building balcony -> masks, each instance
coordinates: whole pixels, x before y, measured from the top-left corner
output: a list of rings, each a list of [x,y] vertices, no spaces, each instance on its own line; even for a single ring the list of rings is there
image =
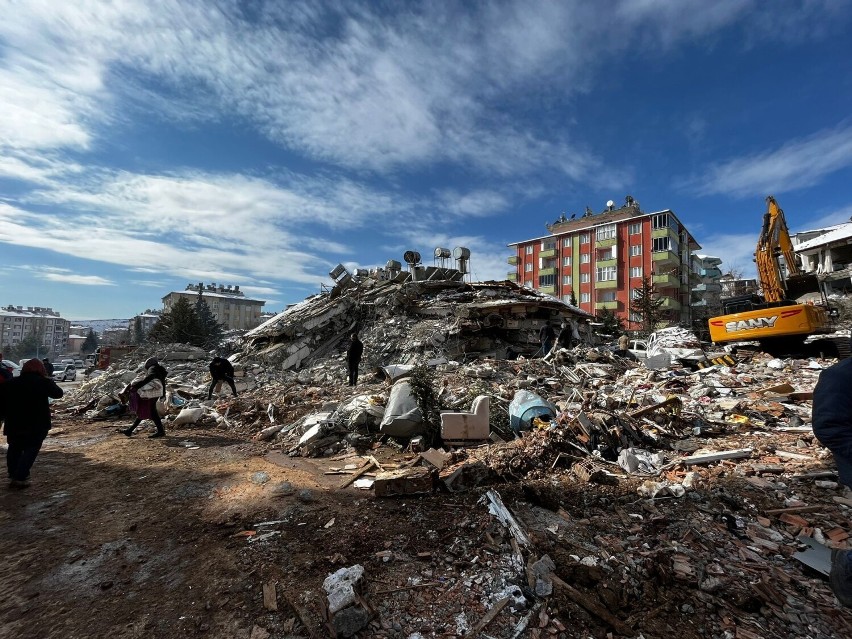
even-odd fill
[[[550,294],[554,294],[555,292],[555,285],[549,285],[545,286],[539,286],[537,290],[542,293]]]
[[[678,288],[680,285],[678,276],[674,274],[654,274],[652,278],[652,284],[661,288]]]
[[[609,280],[607,281],[602,281],[596,282],[594,288],[599,290],[600,289],[613,289],[617,288],[617,280]]]
[[[673,298],[669,297],[664,297],[663,302],[660,308],[667,310],[679,311],[681,309],[681,305],[678,301]]]
[[[518,276],[517,278],[517,273],[516,271],[512,271],[507,273],[506,279],[510,281],[517,282]]]
[[[595,248],[605,248],[614,246],[617,242],[617,238],[611,238],[609,239],[599,240],[595,242]]]
[[[515,255],[516,256],[511,256],[507,258],[507,263],[511,265],[517,265],[519,260],[517,256]]]
[[[538,257],[542,259],[551,258],[556,257],[556,251],[555,247],[550,249],[542,250],[539,253]]]
[[[721,283],[700,283],[693,286],[692,289],[693,293],[721,293]]]
[[[607,258],[609,259],[597,260],[595,262],[596,267],[613,267],[617,266],[617,260],[613,258]]]
[[[718,278],[722,276],[721,270],[718,268],[703,268],[699,270],[699,274],[704,277],[714,278]]]
[[[672,264],[673,265],[679,265],[680,261],[677,254],[672,251],[660,251],[652,253],[652,259],[655,264],[660,265]]]
[[[595,302],[595,309],[604,309],[617,310],[619,305],[618,301],[612,300],[614,301],[601,301]]]
[[[651,233],[651,238],[659,238],[670,237],[677,240],[677,234],[674,229],[668,227],[664,227],[666,228],[653,229]]]

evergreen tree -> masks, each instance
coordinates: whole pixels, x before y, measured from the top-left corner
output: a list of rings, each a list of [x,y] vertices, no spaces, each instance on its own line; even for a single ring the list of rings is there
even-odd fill
[[[601,333],[611,336],[621,334],[624,330],[623,320],[614,312],[609,309],[604,309],[597,315],[596,320],[602,324]]]
[[[200,345],[208,349],[215,349],[221,341],[224,333],[222,324],[218,323],[207,302],[199,295],[195,305],[195,312],[199,322],[203,344]]]
[[[18,343],[12,346],[8,351],[7,358],[16,361],[22,359],[40,358],[47,355],[46,349],[41,344],[40,336],[37,333],[33,332],[26,336]]]
[[[657,324],[661,322],[664,316],[664,312],[661,308],[665,300],[657,292],[649,276],[645,276],[642,280],[642,286],[636,290],[635,296],[631,301],[631,311],[641,317],[643,332],[649,334],[655,330]]]
[[[579,306],[578,305],[576,296],[573,290],[572,290],[570,298],[570,304],[575,307]]]
[[[144,332],[142,326],[142,321],[140,316],[136,316],[134,321],[134,325],[133,330],[134,330],[133,341],[132,343],[137,344],[141,344],[144,340]]]
[[[171,308],[170,312],[163,313],[161,317],[151,330],[148,336],[148,341],[169,342],[174,342],[203,347],[205,342],[198,317],[194,309],[186,298],[181,296]]]
[[[94,353],[98,347],[98,343],[97,338],[92,328],[90,328],[88,333],[81,347],[81,352],[85,354]]]

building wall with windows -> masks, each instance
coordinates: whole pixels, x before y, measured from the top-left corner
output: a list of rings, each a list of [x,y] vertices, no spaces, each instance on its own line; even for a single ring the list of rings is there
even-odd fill
[[[43,357],[51,357],[65,352],[69,333],[70,321],[66,319],[61,318],[59,313],[54,311],[50,308],[36,307],[8,306],[0,309],[0,351],[10,346],[14,346],[28,336],[35,334],[40,336],[40,342],[45,350]]]
[[[669,321],[676,323],[688,323],[691,319],[691,287],[694,282],[693,252],[701,247],[671,210],[643,213],[637,202],[628,196],[621,208],[610,207],[597,214],[587,209],[584,215],[576,219],[563,217],[548,226],[549,235],[507,245],[515,251],[507,262],[516,269],[507,273],[508,279],[523,285],[558,297],[569,304],[574,300],[580,309],[595,314],[607,308],[622,318],[628,327],[636,327],[640,320],[630,312],[630,301],[641,287],[643,277],[649,276],[657,291],[664,299],[663,308]]]
[[[200,294],[212,312],[217,321],[223,325],[226,330],[246,330],[257,327],[260,323],[261,314],[265,301],[246,297],[244,292],[240,291],[239,286],[230,286],[212,284],[206,285],[200,283],[196,285],[188,284],[186,291],[172,292],[163,298],[164,312],[169,312],[180,297],[185,297],[192,306],[196,303]]]

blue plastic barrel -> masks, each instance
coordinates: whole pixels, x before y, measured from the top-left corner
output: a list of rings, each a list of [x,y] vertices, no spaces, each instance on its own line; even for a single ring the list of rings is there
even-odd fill
[[[558,409],[554,404],[527,390],[518,390],[509,405],[509,414],[510,426],[516,433],[522,430],[531,430],[533,420],[537,417],[541,417],[545,419],[555,419]]]

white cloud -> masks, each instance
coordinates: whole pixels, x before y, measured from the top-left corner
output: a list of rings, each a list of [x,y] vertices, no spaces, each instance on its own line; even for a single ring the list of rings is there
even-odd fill
[[[700,195],[722,194],[741,197],[770,193],[777,194],[815,185],[829,174],[852,166],[852,126],[844,125],[833,129],[822,131],[806,138],[789,141],[777,149],[731,160],[709,168],[703,176],[691,180],[685,185]]]
[[[701,243],[702,247],[699,252],[702,255],[714,256],[722,259],[721,269],[723,273],[733,270],[742,273],[743,277],[750,278],[756,277],[756,271],[753,259],[758,237],[758,229],[752,234],[716,234],[703,238]]]
[[[46,272],[38,275],[41,278],[50,281],[77,285],[92,286],[116,286],[116,283],[100,276],[52,272]]]

